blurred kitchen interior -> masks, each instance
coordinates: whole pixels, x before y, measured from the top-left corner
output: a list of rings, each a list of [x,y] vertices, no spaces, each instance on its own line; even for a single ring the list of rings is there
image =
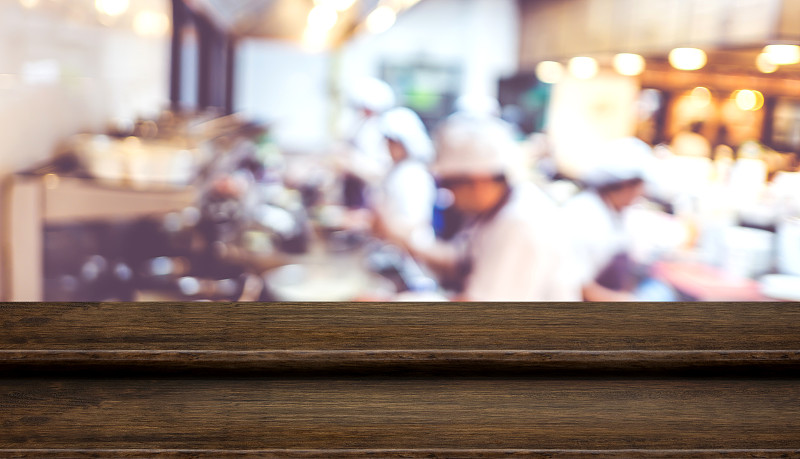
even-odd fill
[[[315,301],[450,299],[449,286],[402,249],[373,236],[367,213],[354,212],[342,200],[337,156],[357,114],[350,101],[364,79],[373,76],[391,85],[398,105],[413,109],[431,134],[465,96],[494,97],[499,103],[499,116],[512,125],[524,155],[518,164],[519,180],[536,184],[559,206],[584,189],[581,178],[597,161],[597,144],[634,135],[648,144],[658,165],[644,195],[625,215],[635,265],[668,287],[680,300],[800,300],[800,9],[798,0],[0,0],[0,235],[2,242],[0,299],[7,301]],[[449,228],[437,227],[437,237],[447,239]]]

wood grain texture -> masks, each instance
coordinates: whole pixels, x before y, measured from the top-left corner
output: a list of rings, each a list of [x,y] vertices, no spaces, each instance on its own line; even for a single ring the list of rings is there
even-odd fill
[[[800,350],[800,304],[796,303],[373,303],[116,303],[97,304],[0,303],[0,349],[13,350],[318,350],[564,350],[587,351],[653,350]]]
[[[47,449],[0,450],[0,455],[18,458],[78,459],[89,458],[145,458],[160,457],[185,459],[208,458],[222,459],[235,458],[349,458],[377,457],[382,458],[499,458],[515,457],[538,458],[607,458],[611,459],[634,458],[669,458],[692,459],[727,458],[787,458],[800,456],[800,450],[783,449],[777,450],[738,450],[734,449],[716,450],[645,450],[637,449],[615,450],[562,450],[512,449],[333,449],[305,449],[209,450],[186,449],[180,450],[154,449],[61,449],[57,450]]]
[[[0,406],[4,412],[0,437],[0,448],[81,448],[312,449],[478,449],[779,449],[800,449],[800,385],[794,380],[575,379],[347,379],[123,379],[101,380],[61,379],[0,380]]]
[[[195,303],[23,304],[0,304],[0,457],[46,458],[121,457],[545,457],[800,457],[800,305],[789,303],[558,304],[476,303],[333,303],[271,304]]]
[[[747,371],[761,374],[800,375],[800,351],[783,350],[765,351],[553,351],[510,350],[506,351],[464,350],[374,350],[266,351],[84,350],[0,350],[0,370],[27,375],[88,371],[96,374],[122,371],[176,374],[198,374],[272,375],[371,374],[377,372],[400,374],[440,374],[460,375],[491,374],[500,375],[523,374],[549,374],[553,372],[609,372],[631,374],[677,372],[727,373]]]

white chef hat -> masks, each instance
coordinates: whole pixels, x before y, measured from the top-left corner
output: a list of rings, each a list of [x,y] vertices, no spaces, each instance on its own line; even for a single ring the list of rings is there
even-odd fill
[[[508,174],[514,158],[518,155],[519,146],[515,142],[510,125],[499,119],[463,116],[449,117],[437,130],[435,144],[437,157],[432,169],[434,174],[441,178],[459,176],[494,174]]]
[[[377,78],[368,77],[360,80],[350,89],[350,100],[352,105],[358,108],[364,108],[377,113],[382,113],[392,108],[396,104],[394,91],[387,83]]]
[[[434,153],[432,142],[422,121],[414,111],[405,107],[398,107],[390,110],[383,114],[381,118],[381,129],[385,137],[401,143],[405,149],[410,158],[425,162],[431,161]]]
[[[459,97],[454,104],[456,114],[476,116],[486,116],[499,117],[501,113],[500,105],[497,99],[491,96],[479,94],[466,94]]]
[[[600,188],[636,179],[646,180],[652,166],[653,159],[652,149],[646,142],[634,137],[627,137],[610,141],[601,146],[596,153],[596,162],[581,178],[586,185],[595,188]]]

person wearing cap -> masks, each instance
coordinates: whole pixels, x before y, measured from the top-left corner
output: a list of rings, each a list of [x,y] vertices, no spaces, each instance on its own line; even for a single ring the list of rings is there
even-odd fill
[[[432,236],[431,218],[436,196],[436,188],[434,180],[427,166],[433,158],[433,145],[419,116],[411,109],[404,107],[398,107],[390,110],[382,116],[381,127],[393,164],[374,199],[376,230],[379,234],[391,240],[409,235],[419,238]]]
[[[377,186],[384,178],[393,164],[381,128],[381,116],[395,106],[395,96],[391,87],[382,80],[370,77],[362,79],[351,91],[349,98],[350,105],[358,113],[354,128],[347,137],[349,152],[342,166],[345,172],[343,185],[345,204],[352,208],[360,208],[366,206],[365,195],[369,188]]]
[[[440,186],[451,192],[454,206],[468,217],[468,223],[451,241],[408,245],[412,254],[442,275],[461,277],[463,285],[455,295],[456,299],[467,301],[580,301],[580,286],[572,280],[565,246],[559,243],[556,205],[532,185],[516,185],[507,179],[511,161],[517,148],[508,125],[495,117],[450,117],[438,131],[435,140],[437,157],[432,168]]]
[[[570,199],[561,209],[577,261],[574,265],[580,268],[577,274],[581,281],[584,301],[630,301],[634,299],[635,282],[632,264],[628,255],[628,239],[623,222],[625,210],[643,195],[646,169],[652,157],[651,147],[637,138],[624,138],[610,142],[598,151],[598,162],[581,178],[587,189]]]

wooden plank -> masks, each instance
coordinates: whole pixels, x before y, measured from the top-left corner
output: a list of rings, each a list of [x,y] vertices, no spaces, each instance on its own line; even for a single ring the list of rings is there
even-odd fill
[[[800,450],[783,449],[777,450],[752,449],[682,450],[678,449],[666,450],[648,450],[636,449],[614,450],[581,450],[567,449],[553,450],[511,449],[269,449],[253,450],[189,449],[177,450],[155,449],[31,449],[17,450],[0,450],[0,454],[8,454],[15,458],[64,458],[75,459],[105,457],[112,458],[147,458],[158,457],[195,459],[200,458],[307,458],[311,457],[340,458],[358,458],[369,457],[392,458],[435,458],[442,457],[496,458],[519,457],[542,458],[594,458],[601,457],[610,459],[631,458],[669,458],[694,459],[717,458],[784,458],[800,455]]]
[[[703,374],[741,372],[745,371],[774,374],[797,375],[800,368],[800,351],[534,351],[436,350],[394,351],[331,350],[309,351],[129,351],[30,350],[24,351],[0,350],[0,369],[17,374],[52,374],[66,371],[72,374],[88,371],[96,373],[143,372],[177,373],[210,371],[214,374],[270,374],[274,375],[331,373],[366,374],[382,373],[411,374],[508,374],[540,372],[608,372],[628,374],[646,372],[691,372]]]
[[[90,303],[67,304],[47,303],[0,303],[0,349],[14,351],[37,350],[217,350],[240,351],[269,350],[299,351],[328,350],[428,350],[649,351],[800,351],[800,308],[797,303],[401,303]]]
[[[0,448],[17,449],[101,448],[206,449],[541,449],[545,450],[662,449],[800,449],[800,386],[796,380],[656,379],[579,379],[383,379],[361,378],[339,379],[178,379],[43,379],[0,380],[0,403],[3,427],[0,431]]]

